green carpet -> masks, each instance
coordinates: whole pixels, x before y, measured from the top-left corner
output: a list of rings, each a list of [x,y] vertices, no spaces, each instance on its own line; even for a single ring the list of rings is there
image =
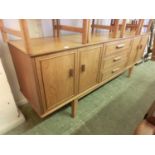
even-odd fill
[[[78,105],[78,113],[75,119],[70,117],[71,110],[70,106],[67,106],[45,118],[46,119],[40,119],[28,104],[21,107],[21,109],[25,116],[27,121],[15,129],[6,134],[67,134],[121,134],[119,135],[128,134],[132,134],[138,123],[143,119],[144,115],[152,103],[155,99],[155,62],[150,61],[139,65],[135,67],[131,78],[127,78],[127,73],[125,73],[106,84],[90,94],[81,99]]]

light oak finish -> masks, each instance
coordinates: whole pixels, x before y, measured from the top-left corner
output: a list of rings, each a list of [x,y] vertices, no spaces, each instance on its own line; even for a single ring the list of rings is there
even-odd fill
[[[76,100],[78,99],[74,100],[71,102],[72,112],[72,117],[75,118],[77,112],[77,108],[78,100]]]
[[[0,30],[2,34],[2,37],[5,43],[6,42],[8,41],[8,37],[6,32],[3,31],[4,25],[3,21],[4,20],[0,19]]]
[[[75,40],[72,35],[59,38],[42,38],[31,40],[31,48],[36,51],[34,52],[27,53],[27,51],[23,52],[24,44],[21,44],[17,41],[9,42],[10,49],[21,89],[21,90],[40,117],[44,117],[59,109],[67,104],[71,103],[72,107],[72,116],[75,117],[77,112],[77,103],[80,98],[86,95],[122,73],[127,69],[131,70],[136,62],[141,53],[142,54],[148,38],[148,33],[136,36],[134,36],[131,34],[126,35],[125,38],[113,38],[111,33],[104,35],[93,35],[89,44],[81,44],[79,35],[74,36]],[[142,47],[140,51],[139,47]],[[135,47],[138,46],[138,49]]]
[[[5,27],[2,18],[0,21],[0,29],[2,33],[3,40],[6,42],[10,42],[9,38],[8,38],[7,34],[10,34],[14,36],[22,38],[22,46],[24,45],[25,50],[22,51],[25,52],[29,53],[31,50],[30,38],[28,28],[27,21],[25,19],[21,19],[19,20],[20,28],[22,30],[18,31],[10,28]]]
[[[132,74],[133,70],[134,67],[133,66],[129,68],[128,73],[128,77],[131,77],[131,72]]]
[[[116,38],[119,31],[120,29],[119,37],[124,37],[126,28],[131,27],[131,30],[135,29],[136,31],[136,35],[139,35],[141,32],[142,27],[146,27],[147,28],[147,32],[149,32],[151,24],[152,24],[153,20],[149,20],[149,21],[148,25],[143,25],[144,21],[144,19],[140,19],[138,23],[139,24],[126,24],[126,19],[124,19],[122,20],[122,24],[119,24],[119,19],[115,19],[111,20],[111,25],[107,26],[105,25],[101,25],[95,24],[95,20],[93,18],[92,26],[90,26],[90,20],[88,19],[83,19],[83,25],[81,28],[77,27],[70,26],[66,25],[61,25],[60,23],[60,19],[54,19],[52,20],[53,30],[53,36],[59,38],[60,36],[60,30],[70,31],[75,32],[81,33],[82,35],[82,43],[85,44],[90,42],[91,38],[91,28],[89,27],[92,27],[92,32],[94,32],[94,28],[109,29],[109,32],[112,32],[112,37],[115,38]],[[31,49],[32,47],[29,34],[27,20],[23,19],[20,19],[19,22],[21,30],[19,31],[14,30],[9,28],[6,28],[3,23],[3,20],[0,20],[0,29],[2,33],[3,39],[4,41],[8,42],[9,40],[7,36],[7,33],[10,33],[16,36],[21,37],[23,42],[22,45],[23,43],[25,47],[24,51],[22,48],[22,51],[31,53],[32,49]]]
[[[91,46],[93,47],[88,47],[77,50],[80,52],[79,56],[80,54],[79,73],[79,92],[82,92],[91,87],[97,84],[98,83],[98,79],[99,67],[100,63],[99,63],[102,47],[103,46]]]
[[[101,81],[107,80],[108,79],[115,75],[118,75],[116,74],[121,73],[125,66],[125,62],[120,64],[119,64],[115,66],[114,67],[107,70],[107,72],[101,72]]]
[[[54,53],[66,50],[67,49],[73,49],[83,47],[85,47],[89,45],[93,45],[103,43],[109,43],[115,41],[120,41],[122,40],[119,36],[119,33],[117,38],[113,38],[112,33],[97,33],[93,35],[92,34],[90,42],[87,44],[82,44],[81,41],[81,35],[77,34],[75,35],[66,35],[59,38],[48,37],[44,38],[36,38],[30,39],[31,49],[31,50],[29,53],[29,55],[34,57],[47,54]],[[19,49],[23,52],[26,53],[27,51],[22,40],[16,40],[12,41],[9,41],[10,43]],[[135,37],[135,34],[130,32],[128,34],[127,32],[123,39],[125,39],[130,38],[130,39]],[[140,35],[144,35],[147,33],[144,33]]]
[[[60,32],[61,30],[74,32],[81,33],[82,35],[82,43],[84,44],[88,43],[89,39],[89,35],[90,27],[89,29],[90,25],[90,20],[86,19],[83,19],[83,22],[82,27],[77,27],[65,25],[63,25],[60,23],[60,19],[59,19],[52,20],[53,24],[52,22],[53,27],[53,31],[54,37],[56,36],[56,37],[60,37]],[[57,34],[57,36],[55,35]]]
[[[120,20],[116,19],[114,21],[114,28],[112,30],[114,39],[117,35],[118,30],[119,32],[119,21]]]
[[[22,35],[20,31],[9,29],[11,28],[2,27],[2,31],[5,33],[11,34],[18,37],[22,37]]]
[[[102,57],[101,68],[100,81],[102,81],[106,80],[111,77],[125,69],[127,63],[128,57],[130,51],[130,47],[132,46],[125,46],[129,48],[124,48],[123,50],[119,51],[115,50],[117,49],[111,50],[114,52],[110,52],[110,54],[105,53],[108,51],[106,47],[107,47],[105,44],[104,48],[105,46]],[[117,45],[117,43],[115,42],[111,45]],[[107,44],[110,45],[112,44]],[[125,45],[124,43],[124,45],[123,48]]]
[[[22,38],[26,51],[29,53],[31,50],[30,38],[29,33],[27,21],[23,19],[20,19],[19,22],[20,22],[20,26],[22,35]]]
[[[41,115],[43,112],[43,108],[42,99],[39,92],[40,91],[37,79],[35,65],[34,59],[29,57],[27,54],[25,54],[15,47],[10,44],[9,43],[9,48],[11,53],[12,59],[15,67],[18,80],[19,81],[20,89],[23,94],[31,104],[32,106],[39,115]]]
[[[68,31],[82,33],[83,32],[82,28],[70,26],[65,25],[61,25],[60,24],[59,29]]]
[[[112,55],[110,54],[116,53],[123,50],[127,49],[131,47],[131,40],[129,39],[124,40],[126,39],[123,40],[114,42],[112,42],[105,44],[105,56]]]
[[[113,26],[103,25],[95,25],[93,21],[92,28],[93,32],[94,30],[94,28],[101,29],[109,30],[113,30]]]
[[[126,19],[123,19],[121,30],[120,37],[123,38],[126,30]]]
[[[150,18],[148,24],[144,25],[144,19],[141,19],[134,21],[133,20],[131,24],[126,23],[126,19],[125,21],[124,18],[122,24],[119,24],[119,29],[121,29],[121,33],[120,38],[122,36],[123,38],[123,34],[125,34],[126,29],[131,30],[129,31],[133,32],[137,35],[141,34],[142,29],[143,27],[147,29],[146,30],[145,32],[148,32],[146,33],[150,32],[150,28],[153,22],[152,18],[151,20]]]
[[[143,26],[144,20],[145,19],[140,19],[137,26],[136,33],[135,32],[136,35],[140,34]]]
[[[135,37],[132,42],[132,47],[128,61],[128,66],[133,66],[136,62],[136,56],[138,52],[141,38],[139,35],[139,37]]]
[[[149,38],[148,35],[146,36],[142,36],[138,49],[138,51],[136,57],[136,62],[137,62],[142,58],[143,54],[145,48]]]
[[[124,19],[122,20],[122,24],[119,24],[119,19],[115,19],[111,20],[111,25],[103,25],[95,24],[95,19],[92,20],[92,26],[91,24],[92,30],[92,34],[94,34],[94,30],[95,28],[98,29],[102,29],[109,30],[109,32],[112,32],[113,38],[117,37],[117,35],[120,29],[120,33],[119,37],[123,38],[125,34],[126,30],[126,19]]]
[[[121,52],[120,52],[116,54],[113,54],[112,56],[104,58],[104,64],[103,62],[102,67],[105,71],[106,70],[109,68],[121,63],[125,61],[127,61],[128,55],[129,52],[125,51]]]
[[[90,36],[91,28],[89,19],[83,19],[83,24],[81,28],[62,25],[61,24],[59,19],[52,20],[54,37],[30,39],[28,27],[26,20],[22,19],[20,21],[19,19],[21,31],[16,31],[5,27],[2,20],[0,22],[0,29],[4,39],[8,42],[12,57],[15,67],[21,90],[24,95],[40,117],[44,117],[66,105],[71,102],[72,106],[72,116],[75,117],[77,112],[77,103],[80,98],[86,95],[122,73],[128,69],[130,75],[136,62],[142,57],[148,38],[149,33],[141,33],[142,27],[146,27],[143,19],[139,20],[138,24],[130,25],[127,24],[124,18],[122,24],[119,24],[119,19],[114,19],[109,27],[102,25],[96,25],[94,19],[92,25],[92,32],[94,32],[94,28],[108,29],[110,33],[95,33]],[[78,35],[60,36],[60,31],[63,30],[81,33]],[[21,40],[11,41],[7,39],[7,32],[22,38]],[[130,26],[131,28],[131,32],[126,32],[126,28]],[[149,29],[151,21],[146,28]]]
[[[75,95],[75,68],[76,54],[76,50],[74,51],[70,51],[59,54],[54,54],[50,56],[45,56],[37,58],[36,59],[37,67],[39,72],[38,73],[39,78],[41,75],[40,82],[41,86],[44,90],[44,92],[46,107],[48,110],[55,107],[56,106],[69,99]]]

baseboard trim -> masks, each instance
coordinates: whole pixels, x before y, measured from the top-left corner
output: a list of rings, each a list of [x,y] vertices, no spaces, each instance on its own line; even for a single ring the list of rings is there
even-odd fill
[[[23,114],[19,111],[20,113],[19,118],[18,116],[12,120],[9,122],[11,123],[5,124],[4,125],[0,130],[0,135],[5,134],[11,130],[15,128],[25,122],[25,119]]]
[[[28,101],[24,98],[18,101],[16,101],[16,104],[19,106],[23,105],[28,103]]]

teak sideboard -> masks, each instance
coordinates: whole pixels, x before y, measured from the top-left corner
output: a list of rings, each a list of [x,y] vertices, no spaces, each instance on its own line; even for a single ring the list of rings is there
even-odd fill
[[[69,103],[73,104],[72,105],[72,116],[75,116],[78,99],[89,93],[115,77],[119,75],[126,70],[129,70],[129,77],[136,62],[142,57],[144,49],[146,46],[149,35],[149,33],[145,33],[140,35],[134,35],[130,34],[126,35],[122,38],[117,37],[115,38],[111,37],[110,34],[101,35],[99,34],[93,35],[90,42],[87,44],[81,44],[79,35],[73,35],[64,36],[60,38],[39,38],[30,40],[32,46],[31,53],[28,54],[21,41],[9,41],[9,46],[19,82],[21,91],[28,100],[32,106],[34,110],[38,113],[40,117],[44,117],[55,111],[60,108]]]

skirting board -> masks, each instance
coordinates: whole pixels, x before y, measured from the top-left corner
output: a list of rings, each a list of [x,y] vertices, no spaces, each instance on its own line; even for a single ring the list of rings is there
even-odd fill
[[[28,103],[29,102],[25,99],[27,98],[23,98],[23,99],[16,101],[17,106],[21,106]]]
[[[4,125],[0,127],[0,133],[1,135],[6,133],[11,130],[15,128],[21,124],[25,122],[25,119],[23,114],[19,111],[19,116],[16,117],[16,119],[14,118],[13,117],[11,121],[10,119],[10,123],[4,124]]]

